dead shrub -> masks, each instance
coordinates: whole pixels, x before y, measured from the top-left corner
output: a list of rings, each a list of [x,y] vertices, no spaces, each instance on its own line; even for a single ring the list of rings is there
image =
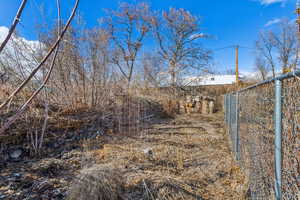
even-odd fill
[[[83,169],[71,186],[69,191],[68,198],[70,200],[90,200],[94,199],[101,200],[117,200],[121,198],[124,188],[123,178],[119,170],[112,167],[108,165],[95,165],[90,168]]]
[[[164,100],[162,103],[163,111],[168,115],[173,117],[174,116],[177,114],[179,114],[180,108],[180,106],[179,101],[175,100]]]

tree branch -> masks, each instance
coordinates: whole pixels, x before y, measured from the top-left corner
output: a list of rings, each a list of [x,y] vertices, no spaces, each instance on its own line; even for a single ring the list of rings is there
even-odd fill
[[[56,49],[55,54],[53,57],[51,64],[51,67],[48,72],[42,84],[31,96],[12,117],[9,118],[7,122],[4,123],[0,130],[0,135],[4,133],[22,114],[26,111],[26,109],[31,102],[40,92],[43,89],[50,77],[53,69],[54,68],[55,60],[57,56],[59,48],[59,44],[67,30],[70,25],[71,22],[75,15],[77,8],[78,8],[79,0],[76,0],[76,1],[71,14],[63,30],[59,36],[57,40],[46,56],[44,58],[38,67],[36,68],[35,73],[37,72],[39,68],[43,65],[50,56],[54,50],[55,49]],[[21,86],[23,85],[24,86],[17,89],[12,97],[26,85],[34,74],[31,76],[29,76],[27,80],[25,80]],[[59,14],[60,12],[60,7],[58,6]],[[59,26],[59,30],[58,34],[60,31],[60,25],[58,25]],[[0,109],[3,106],[1,105]]]
[[[4,48],[14,32],[16,27],[19,22],[23,11],[27,2],[27,0],[23,0],[19,8],[12,24],[9,30],[8,34],[2,43],[1,42],[0,49],[0,54]]]
[[[79,0],[76,0],[74,7],[70,16],[64,28],[59,36],[56,41],[50,49],[46,55],[38,65],[31,73],[26,80],[24,80],[20,86],[9,96],[9,98],[0,105],[0,110],[3,109],[4,105],[5,107],[11,99],[24,88],[24,87],[38,71],[45,63],[54,51],[59,44],[66,32],[71,22],[75,15],[77,8],[78,8]]]

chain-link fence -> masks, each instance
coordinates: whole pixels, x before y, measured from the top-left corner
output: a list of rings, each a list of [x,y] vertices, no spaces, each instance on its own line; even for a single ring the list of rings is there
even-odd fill
[[[225,121],[230,137],[232,145],[232,149],[240,165],[249,179],[249,195],[250,199],[280,199],[293,200],[300,199],[300,78],[298,77],[300,70],[277,78],[260,83],[234,93],[225,95],[224,100]]]

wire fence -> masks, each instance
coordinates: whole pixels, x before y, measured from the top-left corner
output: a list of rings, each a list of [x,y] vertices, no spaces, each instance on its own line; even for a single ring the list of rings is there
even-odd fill
[[[300,70],[292,73],[278,77],[274,79],[266,81],[236,92],[225,95],[224,100],[225,122],[231,140],[232,150],[241,167],[249,178],[249,190],[248,194],[251,199],[280,199],[293,200],[300,199],[300,77],[299,79]]]

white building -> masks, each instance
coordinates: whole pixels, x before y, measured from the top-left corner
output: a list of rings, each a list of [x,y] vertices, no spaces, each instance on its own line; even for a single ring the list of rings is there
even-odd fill
[[[196,77],[191,77],[187,78],[184,82],[185,85],[190,86],[203,86],[222,85],[228,85],[235,84],[236,82],[236,76],[234,75],[217,75],[209,74],[211,75],[207,75]],[[240,80],[243,80],[243,76],[240,76]]]

